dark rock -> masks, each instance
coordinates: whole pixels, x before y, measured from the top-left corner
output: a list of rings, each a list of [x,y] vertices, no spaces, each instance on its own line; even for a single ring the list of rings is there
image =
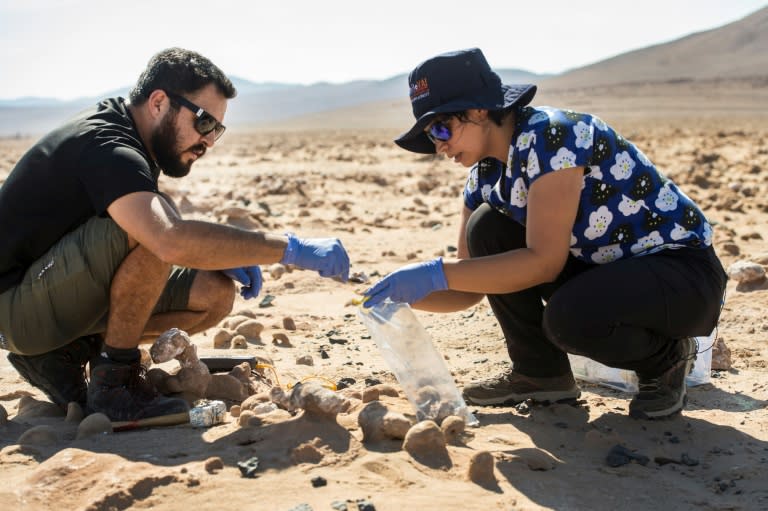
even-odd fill
[[[358,510],[361,511],[376,511],[374,506],[373,503],[365,499],[358,499],[356,502]]]
[[[641,454],[638,454],[619,444],[617,444],[610,450],[606,458],[606,463],[612,467],[618,467],[630,463],[634,461],[641,465],[645,466],[649,462],[649,458]]]
[[[355,384],[356,382],[357,381],[353,378],[349,377],[342,377],[336,384],[337,391],[351,386]]]
[[[255,478],[257,470],[259,465],[259,461],[258,457],[252,457],[247,460],[238,462],[237,465],[240,470],[243,477],[251,478]]]

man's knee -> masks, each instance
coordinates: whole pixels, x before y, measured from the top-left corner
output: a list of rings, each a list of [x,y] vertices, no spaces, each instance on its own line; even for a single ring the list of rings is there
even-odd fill
[[[235,296],[237,290],[235,282],[218,271],[198,271],[196,275],[190,291],[189,304],[189,309],[196,310],[207,311],[209,316],[213,319],[217,318],[213,324],[217,323],[231,312],[234,304]]]

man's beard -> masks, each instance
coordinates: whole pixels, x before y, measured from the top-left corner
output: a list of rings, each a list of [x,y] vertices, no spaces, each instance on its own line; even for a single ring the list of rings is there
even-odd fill
[[[180,155],[185,151],[176,151],[177,131],[175,127],[176,114],[168,112],[165,116],[157,130],[154,131],[151,137],[151,145],[157,162],[165,175],[175,178],[180,178],[185,176],[190,172],[193,161],[183,162]],[[205,152],[206,148],[203,144],[198,144],[189,149],[195,149],[203,152],[198,157],[202,157]]]

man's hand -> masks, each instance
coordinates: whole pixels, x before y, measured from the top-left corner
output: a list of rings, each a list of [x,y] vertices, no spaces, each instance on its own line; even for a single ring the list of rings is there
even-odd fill
[[[288,234],[288,245],[280,262],[284,264],[291,264],[304,269],[316,270],[322,277],[338,277],[344,282],[348,281],[350,263],[348,254],[338,239],[332,238],[314,238],[300,239],[292,234]]]
[[[404,302],[410,304],[418,301],[435,291],[446,290],[448,286],[443,267],[442,257],[429,261],[405,266],[387,275],[363,294],[368,298],[364,303],[365,308],[373,307],[388,298],[395,302]]]
[[[242,285],[240,292],[241,296],[247,300],[256,297],[262,289],[262,276],[260,266],[250,266],[248,267],[237,268],[221,271],[228,277],[238,282]]]

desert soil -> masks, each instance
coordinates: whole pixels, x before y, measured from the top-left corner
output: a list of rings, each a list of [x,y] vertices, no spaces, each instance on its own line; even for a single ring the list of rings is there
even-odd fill
[[[411,419],[414,412],[350,301],[368,286],[365,282],[341,283],[298,269],[279,275],[264,266],[264,290],[256,300],[237,299],[232,316],[247,315],[266,327],[242,348],[213,348],[215,329],[193,336],[200,355],[253,354],[273,362],[280,385],[344,380],[351,385],[337,393],[349,400],[349,407],[334,417],[274,412],[248,422],[228,413],[224,423],[209,428],[159,427],[76,438],[77,423],[51,413],[43,394],[20,378],[3,356],[0,360],[0,402],[9,419],[0,428],[1,500],[3,509],[263,509],[267,510],[538,509],[666,509],[755,510],[768,508],[768,382],[765,375],[768,358],[768,281],[730,282],[717,336],[730,351],[730,365],[721,357],[709,383],[690,388],[688,405],[681,416],[662,421],[639,421],[627,417],[629,394],[584,382],[579,402],[528,407],[470,408],[481,424],[433,455],[415,456],[404,449],[402,439],[365,440],[357,417],[375,396],[370,387],[384,383],[381,403]],[[188,179],[160,183],[179,203],[185,216],[276,232],[292,231],[304,236],[337,236],[343,240],[360,281],[372,281],[403,264],[440,255],[453,258],[465,170],[445,160],[408,154],[391,144],[396,131],[295,131],[230,133],[195,168]],[[697,116],[685,113],[661,120],[650,115],[605,117],[699,203],[716,226],[715,245],[726,267],[742,261],[768,266],[768,188],[763,177],[768,168],[768,126],[765,115]],[[458,386],[503,370],[508,362],[502,336],[486,302],[468,310],[444,315],[415,312],[448,364]],[[0,181],[33,139],[0,139]],[[483,450],[491,454],[491,472],[473,482],[468,475],[471,460]],[[607,464],[608,453],[619,444],[639,458],[617,467]],[[255,477],[245,477],[237,464],[258,457]],[[19,441],[24,432],[42,426],[46,436]],[[278,332],[287,335],[288,343],[272,342]],[[292,318],[296,329],[285,328],[284,318]],[[308,354],[313,365],[296,362]]]

